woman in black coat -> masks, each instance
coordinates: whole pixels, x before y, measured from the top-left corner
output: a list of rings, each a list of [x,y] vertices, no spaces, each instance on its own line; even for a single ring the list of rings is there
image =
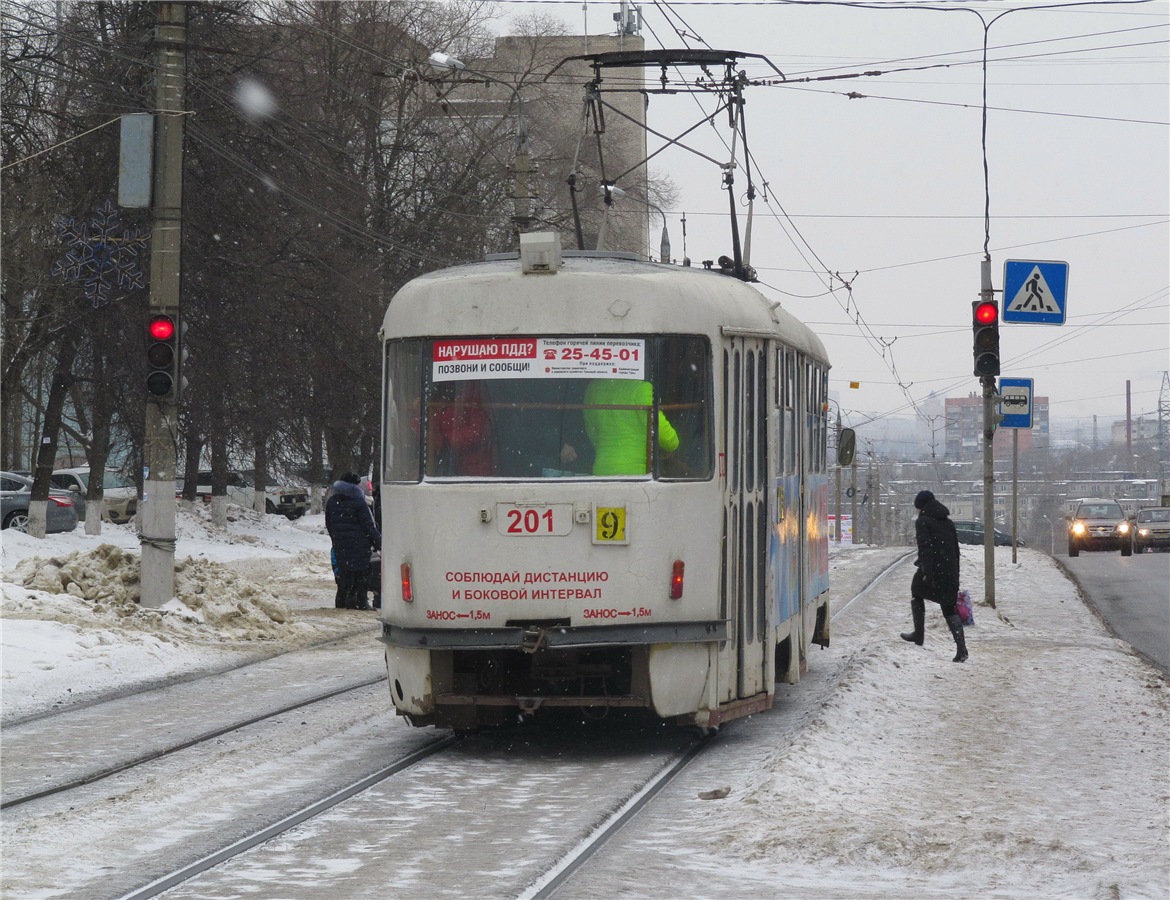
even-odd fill
[[[333,491],[326,505],[325,524],[331,538],[338,568],[338,590],[335,605],[339,608],[367,610],[371,609],[366,597],[372,550],[381,547],[381,536],[365,499],[358,476],[348,473],[333,485]]]
[[[918,552],[917,568],[911,587],[912,598],[911,603],[914,631],[900,634],[903,639],[921,646],[924,642],[925,598],[938,603],[956,642],[957,650],[954,662],[965,662],[968,657],[961,617],[956,613],[955,606],[959,589],[959,548],[955,526],[949,518],[949,510],[928,490],[923,490],[915,497],[914,506],[919,512],[915,527]]]

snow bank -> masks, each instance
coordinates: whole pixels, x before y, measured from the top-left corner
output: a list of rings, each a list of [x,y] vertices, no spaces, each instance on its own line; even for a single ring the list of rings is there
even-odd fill
[[[333,581],[321,515],[294,522],[233,507],[226,530],[213,527],[205,509],[179,511],[174,597],[160,608],[141,607],[139,539],[129,526],[103,525],[102,536],[88,536],[81,529],[41,540],[11,531],[3,532],[4,581],[0,612],[0,642],[3,648],[2,723],[11,723],[62,705],[122,693],[179,678],[223,669],[254,659],[330,640],[374,625],[374,616],[333,609]]]

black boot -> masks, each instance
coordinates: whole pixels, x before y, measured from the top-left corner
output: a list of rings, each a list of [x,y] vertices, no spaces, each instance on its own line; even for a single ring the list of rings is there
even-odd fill
[[[925,601],[921,598],[912,598],[911,602],[911,606],[914,630],[900,635],[903,640],[914,643],[919,646],[922,646],[924,642]]]
[[[953,661],[957,663],[965,662],[968,658],[968,652],[966,647],[963,627],[961,618],[957,613],[947,617],[947,622],[954,637],[956,643],[957,651]]]

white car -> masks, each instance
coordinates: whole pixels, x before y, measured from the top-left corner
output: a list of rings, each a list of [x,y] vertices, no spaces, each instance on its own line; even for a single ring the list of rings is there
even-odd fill
[[[269,514],[282,514],[292,521],[303,516],[309,507],[308,497],[306,488],[288,487],[267,485],[265,491],[265,512]],[[240,472],[230,471],[227,477],[227,497],[229,502],[252,510],[255,493],[252,481]],[[205,502],[210,502],[212,475],[211,471],[199,471],[197,478],[196,496],[203,498]]]
[[[136,485],[133,481],[115,470],[107,469],[103,477],[103,495],[102,518],[115,524],[125,524],[131,521],[136,514],[138,498]],[[78,493],[83,500],[87,496],[90,470],[87,466],[55,470],[50,478],[52,487]]]

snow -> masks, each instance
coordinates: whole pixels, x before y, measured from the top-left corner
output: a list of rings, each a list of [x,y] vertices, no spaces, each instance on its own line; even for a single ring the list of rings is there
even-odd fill
[[[903,643],[897,633],[910,627],[907,565],[846,603],[907,548],[830,548],[835,601],[831,648],[813,648],[808,675],[799,684],[778,686],[776,709],[726,728],[699,766],[685,772],[582,872],[590,896],[805,896],[1165,898],[1170,895],[1170,692],[1166,678],[1105,630],[1052,559],[1036,551],[996,551],[997,609],[982,603],[982,548],[963,548],[963,584],[975,599],[975,625],[967,630],[971,661],[953,665],[953,644],[936,606],[928,604],[925,647]],[[137,606],[137,536],[129,527],[104,525],[99,537],[77,532],[39,540],[3,531],[2,720],[6,725],[81,700],[126,693],[195,673],[216,671],[360,630],[373,622],[370,614],[333,610],[327,539],[321,515],[290,521],[232,508],[227,530],[215,529],[201,509],[180,511],[176,598],[157,611]]]
[[[227,530],[212,527],[207,511],[201,508],[179,514],[174,598],[157,610],[139,606],[139,539],[132,526],[103,523],[101,535],[87,535],[82,528],[40,539],[9,530],[2,531],[3,597],[0,604],[2,656],[2,723],[28,718],[69,702],[120,694],[194,673],[225,670],[252,658],[262,658],[343,635],[369,624],[332,608],[333,582],[323,515],[306,516],[294,522],[230,506]]]

